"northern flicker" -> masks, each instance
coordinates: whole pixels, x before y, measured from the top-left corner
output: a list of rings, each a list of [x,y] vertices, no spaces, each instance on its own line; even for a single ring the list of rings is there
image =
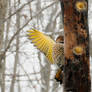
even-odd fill
[[[48,60],[51,64],[57,64],[59,68],[58,72],[57,72],[55,77],[57,80],[61,80],[60,77],[62,74],[62,69],[61,71],[63,64],[64,66],[64,40],[63,36],[61,36],[57,37],[56,42],[53,40],[48,36],[37,30],[33,29],[31,30],[29,30],[28,33],[28,37],[37,48],[43,53],[44,53]]]

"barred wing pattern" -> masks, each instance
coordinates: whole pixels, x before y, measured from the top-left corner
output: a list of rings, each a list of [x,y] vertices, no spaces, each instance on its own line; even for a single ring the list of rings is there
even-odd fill
[[[53,54],[53,47],[55,43],[55,41],[50,38],[50,37],[46,35],[41,32],[37,31],[39,30],[31,29],[33,30],[29,30],[28,33],[28,38],[33,41],[31,42],[42,52],[43,52],[48,59],[51,64],[55,63],[54,62],[52,52]]]

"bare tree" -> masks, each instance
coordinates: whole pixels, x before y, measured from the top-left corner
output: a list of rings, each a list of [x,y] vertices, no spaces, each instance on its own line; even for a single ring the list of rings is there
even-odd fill
[[[13,74],[10,88],[10,92],[14,92],[14,87],[16,80],[17,66],[17,65],[19,61],[19,33],[16,37],[16,52],[14,65]],[[16,29],[18,30],[20,27],[20,13],[19,11],[16,15]]]
[[[4,67],[2,59],[3,58],[2,53],[4,44],[3,46],[3,39],[4,29],[4,25],[3,21],[4,21],[6,15],[7,1],[5,0],[1,0],[0,3],[0,13],[1,11],[0,18],[0,79],[1,91],[3,91],[4,85],[3,86],[3,81],[2,81],[3,79],[2,75],[3,76],[2,74],[4,70]],[[5,8],[5,6],[6,6],[6,7]]]

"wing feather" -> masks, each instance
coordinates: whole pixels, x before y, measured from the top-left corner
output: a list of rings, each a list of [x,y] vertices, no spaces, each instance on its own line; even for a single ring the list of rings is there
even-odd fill
[[[50,37],[46,35],[41,32],[37,31],[39,30],[31,29],[33,30],[29,30],[28,33],[28,37],[31,41],[32,39],[32,42],[39,50],[45,54],[51,64],[55,63],[54,62],[52,54],[54,43],[55,45],[55,41],[50,38]]]

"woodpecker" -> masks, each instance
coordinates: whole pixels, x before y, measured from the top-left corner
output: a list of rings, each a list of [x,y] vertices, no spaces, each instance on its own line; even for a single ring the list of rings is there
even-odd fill
[[[52,56],[54,60],[55,63],[60,67],[62,67],[64,64],[64,40],[63,36],[59,35],[61,36],[57,37],[56,42],[53,47],[53,56]]]
[[[44,53],[48,60],[51,64],[57,64],[59,68],[56,74],[55,78],[56,80],[60,80],[63,78],[60,79],[60,77],[62,73],[62,66],[64,66],[64,37],[60,35],[61,36],[57,37],[56,41],[55,41],[48,36],[39,31],[35,29],[31,29],[33,30],[29,30],[27,36],[28,34],[28,37],[37,48],[43,53]]]
[[[56,73],[55,78],[58,83],[59,81],[61,85],[63,83],[64,73],[62,69],[62,67],[61,67],[59,68],[58,68]]]

